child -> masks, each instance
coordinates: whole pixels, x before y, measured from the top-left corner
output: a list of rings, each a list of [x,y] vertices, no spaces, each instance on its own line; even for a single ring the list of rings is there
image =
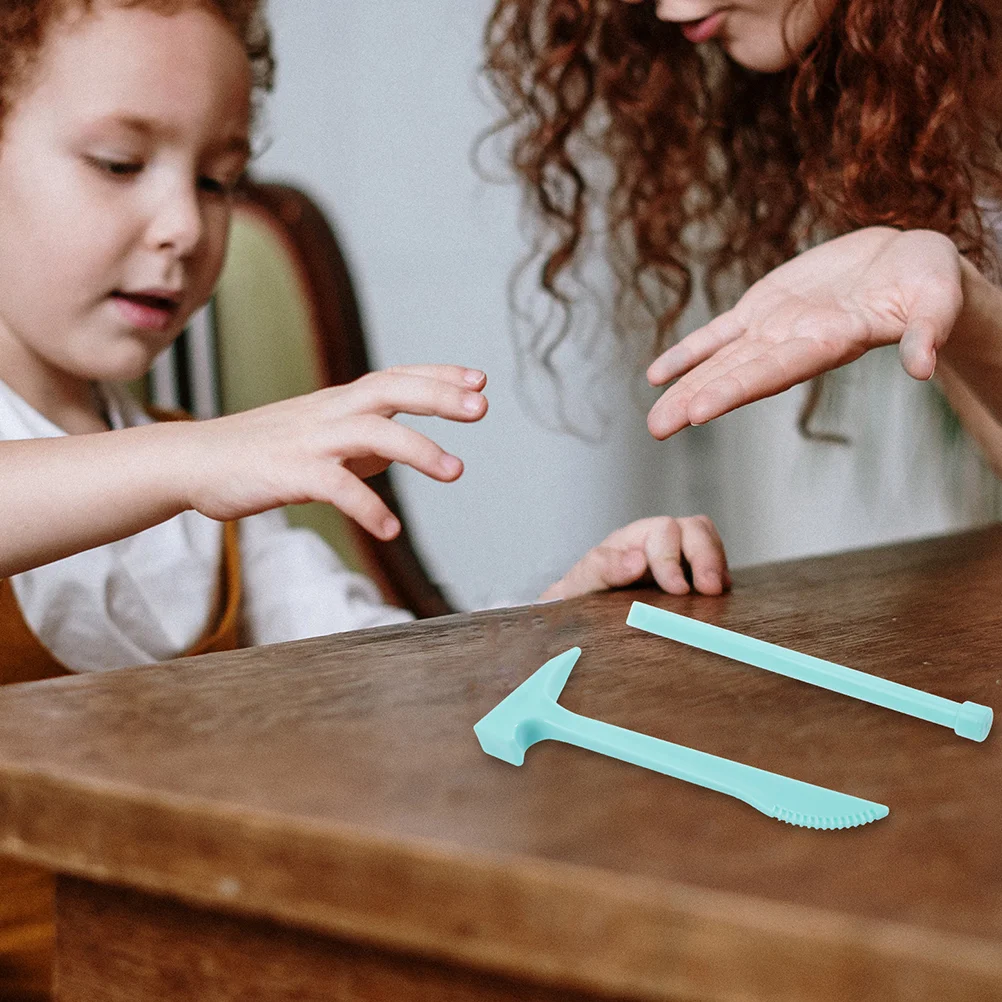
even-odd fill
[[[399,621],[408,614],[382,605],[371,583],[347,572],[316,537],[285,527],[278,506],[311,500],[329,501],[382,539],[393,537],[400,525],[362,480],[397,460],[443,482],[457,479],[463,464],[425,436],[391,420],[399,412],[476,422],[486,413],[484,373],[447,365],[399,367],[306,396],[206,422],[154,421],[116,383],[140,376],[211,293],[222,265],[229,219],[229,196],[248,160],[252,96],[270,77],[268,46],[254,0],[23,2],[0,10],[0,460],[2,465],[0,571],[0,682],[23,681],[265,642]],[[648,572],[669,591],[689,591],[681,566],[687,558],[697,589],[718,594],[728,585],[723,549],[711,524],[700,518],[644,520],[622,529],[585,557],[546,597],[561,597],[636,580]],[[0,861],[0,994],[45,997],[48,981],[51,892],[45,876]]]
[[[938,361],[945,363],[943,385],[956,411],[997,467],[1002,469],[1002,293],[980,273],[994,266],[994,241],[985,211],[1002,200],[999,98],[1002,50],[996,5],[984,0],[745,0],[724,4],[669,0],[498,0],[488,30],[487,69],[516,131],[512,158],[544,226],[553,231],[544,273],[546,289],[561,299],[561,279],[585,241],[593,192],[582,150],[598,148],[612,161],[608,214],[616,261],[626,263],[621,302],[645,304],[654,311],[659,340],[672,331],[690,298],[693,264],[704,269],[712,303],[724,300],[735,281],[744,286],[766,275],[727,312],[662,355],[647,372],[653,386],[679,379],[652,408],[647,425],[659,440],[851,361],[876,346],[899,343],[903,368],[916,379],[929,379]]]

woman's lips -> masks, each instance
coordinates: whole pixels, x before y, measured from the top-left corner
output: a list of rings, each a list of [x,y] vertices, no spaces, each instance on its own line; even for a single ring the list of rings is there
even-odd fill
[[[158,304],[152,297],[140,296],[132,296],[122,293],[113,293],[111,298],[123,319],[130,325],[138,329],[157,331],[165,330],[172,321],[177,310],[177,305],[165,302]]]
[[[681,30],[685,38],[692,43],[701,43],[711,39],[717,35],[722,27],[726,11],[721,9],[702,20],[689,22],[681,24]]]

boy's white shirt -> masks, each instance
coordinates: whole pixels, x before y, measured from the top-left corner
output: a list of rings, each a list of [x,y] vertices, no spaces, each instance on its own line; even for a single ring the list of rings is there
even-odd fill
[[[169,659],[192,647],[205,632],[218,583],[222,550],[222,524],[193,511],[187,511],[165,522],[122,540],[88,550],[11,577],[12,586],[26,622],[45,647],[64,664],[77,671],[102,670]],[[250,644],[266,644],[411,620],[410,612],[384,605],[373,582],[346,569],[328,545],[310,530],[289,527],[281,509],[245,518],[239,524],[242,589],[242,634]],[[0,439],[11,440],[60,436],[66,434],[0,381]],[[152,419],[123,388],[104,383],[99,387],[113,429],[151,423]]]

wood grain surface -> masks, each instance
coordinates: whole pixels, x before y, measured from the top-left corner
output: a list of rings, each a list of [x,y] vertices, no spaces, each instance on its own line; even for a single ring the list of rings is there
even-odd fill
[[[0,695],[0,849],[61,872],[414,957],[610,997],[791,1000],[1001,999],[1002,989],[1002,738],[996,729],[982,745],[961,739],[948,730],[626,628],[628,604],[639,599],[948,697],[1002,707],[1002,526],[960,536],[744,571],[729,596],[672,598],[652,591],[617,592],[556,604],[466,615],[147,667],[6,688]],[[862,828],[831,832],[801,830],[770,819],[734,799],[552,742],[532,748],[519,769],[482,754],[472,724],[546,660],[576,644],[584,651],[560,699],[568,709],[889,805],[890,817]]]
[[[66,877],[60,879],[58,1002],[372,1002],[580,1002],[581,993],[532,985],[514,979],[345,942],[252,918],[230,916],[115,887]]]

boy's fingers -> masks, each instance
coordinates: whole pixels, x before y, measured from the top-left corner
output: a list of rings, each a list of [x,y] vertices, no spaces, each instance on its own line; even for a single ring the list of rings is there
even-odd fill
[[[323,478],[323,487],[319,490],[312,492],[317,500],[324,501],[333,505],[376,537],[385,540],[394,538],[400,530],[400,524],[377,494],[345,468],[338,465]]]
[[[667,593],[677,595],[687,594],[690,590],[681,566],[682,551],[681,544],[682,540],[680,526],[674,518],[665,517],[655,521],[647,532],[644,546],[647,563],[656,582]]]
[[[710,519],[701,516],[679,519],[682,538],[682,553],[689,563],[692,571],[693,581],[696,591],[705,594],[720,594],[730,586],[730,579],[723,544],[715,527]]]
[[[566,598],[610,588],[624,587],[637,581],[649,572],[660,587],[669,594],[682,595],[692,590],[683,570],[683,558],[688,560],[693,570],[695,587],[705,594],[717,594],[731,586],[723,545],[712,521],[706,515],[677,519],[663,516],[638,520],[612,533],[573,567],[565,576],[539,596],[542,601]]]
[[[368,413],[391,417],[399,413],[438,417],[467,422],[479,420],[487,411],[487,399],[478,391],[463,388],[448,381],[411,373],[395,372],[381,372],[368,375],[344,387],[337,387],[328,399],[336,417]]]
[[[444,381],[463,388],[481,390],[486,385],[487,376],[482,370],[454,365],[440,364],[416,364],[392,366],[382,371],[391,373],[420,376]]]
[[[430,438],[406,426],[385,418],[369,414],[353,419],[346,427],[338,429],[337,438],[330,451],[348,462],[349,468],[363,467],[375,456],[393,462],[403,463],[436,480],[447,482],[457,479],[463,471],[462,461],[444,450]]]
[[[544,601],[562,599],[628,585],[640,578],[646,570],[646,559],[640,550],[621,550],[599,545],[589,552],[559,581],[544,591],[539,599]]]

